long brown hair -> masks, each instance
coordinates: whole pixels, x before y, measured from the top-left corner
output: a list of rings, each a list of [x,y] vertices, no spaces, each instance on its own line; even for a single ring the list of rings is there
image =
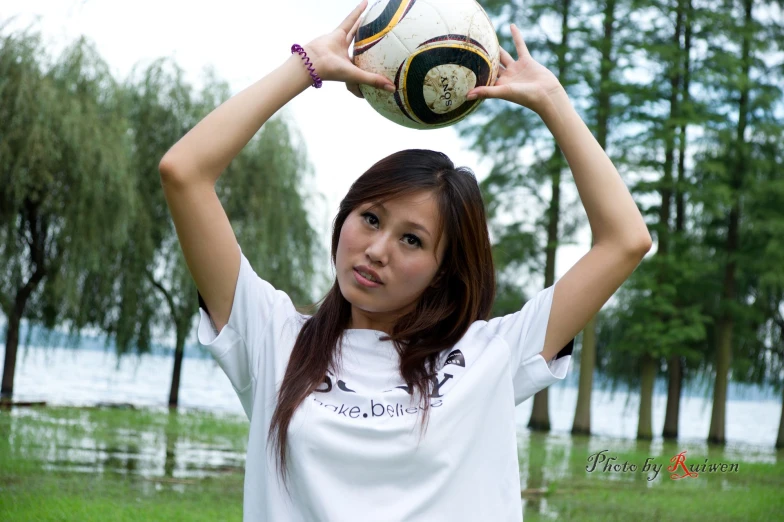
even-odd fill
[[[495,275],[484,205],[476,178],[470,168],[457,168],[445,154],[426,150],[405,150],[391,155],[376,163],[354,182],[342,201],[333,224],[331,256],[334,267],[342,227],[349,214],[360,205],[367,202],[383,202],[420,191],[431,191],[437,203],[440,220],[437,233],[436,252],[441,239],[447,240],[442,262],[434,284],[425,290],[413,311],[399,318],[389,336],[380,337],[382,341],[392,341],[400,357],[400,373],[412,393],[416,390],[422,399],[424,412],[422,426],[428,418],[430,386],[435,375],[438,353],[456,344],[475,320],[488,320],[495,295]],[[276,409],[271,420],[268,443],[272,442],[277,448],[277,466],[287,490],[286,451],[289,424],[297,407],[323,382],[328,369],[336,370],[335,358],[351,317],[351,305],[342,295],[336,278],[330,291],[320,302],[317,312],[304,323],[295,342],[279,392]]]

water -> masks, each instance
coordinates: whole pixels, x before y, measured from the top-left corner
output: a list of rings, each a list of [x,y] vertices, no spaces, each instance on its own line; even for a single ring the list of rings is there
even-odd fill
[[[18,458],[40,463],[42,472],[133,475],[155,491],[164,489],[182,492],[204,478],[243,472],[245,459],[242,423],[229,440],[223,430],[217,439],[206,437],[197,422],[205,416],[189,415],[189,410],[207,411],[242,421],[245,415],[230,383],[212,358],[185,358],[180,389],[180,414],[166,410],[174,358],[160,355],[133,356],[119,359],[112,353],[58,348],[26,348],[19,352],[15,384],[14,401],[44,401],[51,405],[129,404],[167,411],[152,422],[111,428],[111,434],[93,435],[104,427],[99,417],[91,419],[89,410],[53,411],[46,408],[13,408],[8,418],[0,409],[0,435],[7,437],[9,450]],[[554,481],[567,485],[574,478],[585,478],[571,456],[609,450],[611,454],[627,451],[656,459],[656,463],[668,463],[674,453],[687,450],[693,463],[709,457],[713,461],[779,463],[784,455],[773,448],[782,405],[758,395],[755,400],[728,400],[725,447],[708,446],[705,440],[710,423],[711,403],[701,397],[684,396],[681,402],[680,435],[676,451],[658,436],[652,441],[636,441],[638,395],[594,390],[592,397],[592,426],[594,435],[590,437],[570,437],[577,392],[573,384],[565,382],[549,388],[551,433],[532,433],[526,427],[534,401],[528,400],[516,409],[521,484],[525,518],[535,514],[557,521],[558,510],[542,492]],[[595,473],[592,477],[647,489],[666,480],[665,472],[648,482],[644,473]],[[653,433],[661,433],[666,405],[665,395],[653,397]],[[749,487],[742,481],[738,485],[718,474],[704,476],[712,488]]]
[[[174,357],[157,355],[131,356],[119,359],[112,353],[54,348],[28,348],[21,349],[17,362],[14,401],[44,401],[53,405],[94,405],[100,403],[129,403],[136,406],[165,407],[168,399]],[[179,397],[181,408],[244,415],[241,405],[229,381],[212,359],[185,358]],[[728,400],[726,435],[728,446],[739,445],[772,449],[775,443],[782,404],[773,400],[736,400]],[[614,393],[595,389],[592,395],[592,432],[597,436],[614,439],[635,439],[639,398],[636,394]],[[679,424],[679,441],[697,443],[704,442],[710,426],[711,404],[708,399],[693,397],[682,397]],[[568,434],[571,429],[578,389],[566,383],[551,386],[549,397],[552,434]],[[655,395],[653,403],[653,433],[660,434],[663,427],[666,404],[666,395]],[[529,400],[516,408],[515,415],[519,431],[527,434],[526,425],[530,416],[533,400]]]

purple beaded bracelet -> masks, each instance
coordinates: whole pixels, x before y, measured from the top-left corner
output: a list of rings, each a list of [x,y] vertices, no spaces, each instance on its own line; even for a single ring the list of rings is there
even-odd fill
[[[315,70],[312,63],[308,57],[304,49],[298,44],[294,44],[291,49],[291,54],[298,53],[304,62],[310,74],[313,79],[313,87],[317,88],[321,88],[322,84],[322,80],[318,75]]]

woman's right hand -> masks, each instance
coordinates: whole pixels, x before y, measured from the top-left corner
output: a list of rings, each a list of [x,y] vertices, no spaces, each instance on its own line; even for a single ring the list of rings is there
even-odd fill
[[[311,61],[319,77],[325,81],[341,81],[346,83],[348,89],[356,95],[362,97],[357,88],[358,84],[365,84],[391,92],[395,91],[394,83],[384,76],[367,72],[355,66],[348,55],[348,49],[358,29],[360,18],[367,4],[367,0],[363,0],[335,30],[314,40],[303,47]]]

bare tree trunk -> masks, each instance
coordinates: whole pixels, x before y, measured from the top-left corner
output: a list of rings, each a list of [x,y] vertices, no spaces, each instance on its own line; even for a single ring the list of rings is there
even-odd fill
[[[728,373],[731,361],[733,320],[729,317],[724,316],[718,326],[718,343],[716,367],[716,374],[714,387],[713,404],[708,441],[715,444],[723,444],[727,441],[725,435],[726,419],[726,406],[728,383]]]
[[[648,440],[652,440],[652,402],[655,379],[657,373],[656,360],[648,354],[643,354],[641,361],[641,381],[638,429],[637,432],[637,439]]]
[[[780,422],[777,439],[775,446],[778,449],[784,449],[784,387],[782,387],[782,410],[780,420]]]
[[[170,410],[166,427],[164,429],[166,448],[164,467],[164,477],[173,478],[174,473],[176,466],[177,457],[176,452],[176,448],[178,441],[179,429],[178,414],[177,410]]]
[[[581,434],[590,435],[591,431],[591,396],[596,354],[595,325],[596,319],[594,316],[588,323],[583,332],[583,340],[581,348],[580,363],[580,373],[579,378],[577,402],[575,410],[575,415],[571,432],[573,434]]]
[[[6,343],[2,382],[0,389],[0,402],[10,402],[13,394],[16,358],[19,340],[19,329],[26,305],[30,296],[44,278],[47,272],[45,264],[45,243],[48,229],[46,221],[39,217],[38,205],[27,199],[24,206],[26,220],[29,227],[31,239],[29,243],[31,260],[35,268],[30,278],[22,287],[18,288],[11,310],[6,312],[8,316]]]
[[[16,358],[18,348],[19,334],[19,330],[21,318],[21,314],[15,310],[8,319],[2,382],[2,388],[0,392],[0,400],[4,402],[10,402],[13,394]]]
[[[554,285],[556,252],[558,239],[558,226],[560,202],[560,183],[561,153],[560,148],[556,146],[550,162],[552,170],[552,198],[549,213],[546,253],[545,274],[544,288]],[[534,402],[528,428],[537,431],[550,431],[548,400],[548,389],[546,388],[534,395]]]
[[[178,404],[178,400],[181,374],[184,354],[184,346],[185,336],[178,331],[177,334],[176,344],[174,358],[174,363],[170,391],[169,400],[168,404],[170,408],[177,408]]]
[[[734,322],[734,317],[731,311],[725,310],[720,316],[717,326],[716,373],[715,379],[712,412],[708,438],[709,443],[725,444],[726,406],[728,383],[728,375],[731,363]],[[729,217],[728,234],[726,250],[727,261],[725,269],[722,297],[724,302],[731,302],[735,300],[736,294],[736,263],[734,259],[734,255],[738,248],[738,224],[740,212],[737,201],[733,206]]]
[[[678,435],[678,429],[679,411],[682,382],[682,367],[681,356],[677,354],[673,354],[668,361],[668,368],[669,378],[667,402],[665,420],[662,434],[665,439],[677,439]]]

